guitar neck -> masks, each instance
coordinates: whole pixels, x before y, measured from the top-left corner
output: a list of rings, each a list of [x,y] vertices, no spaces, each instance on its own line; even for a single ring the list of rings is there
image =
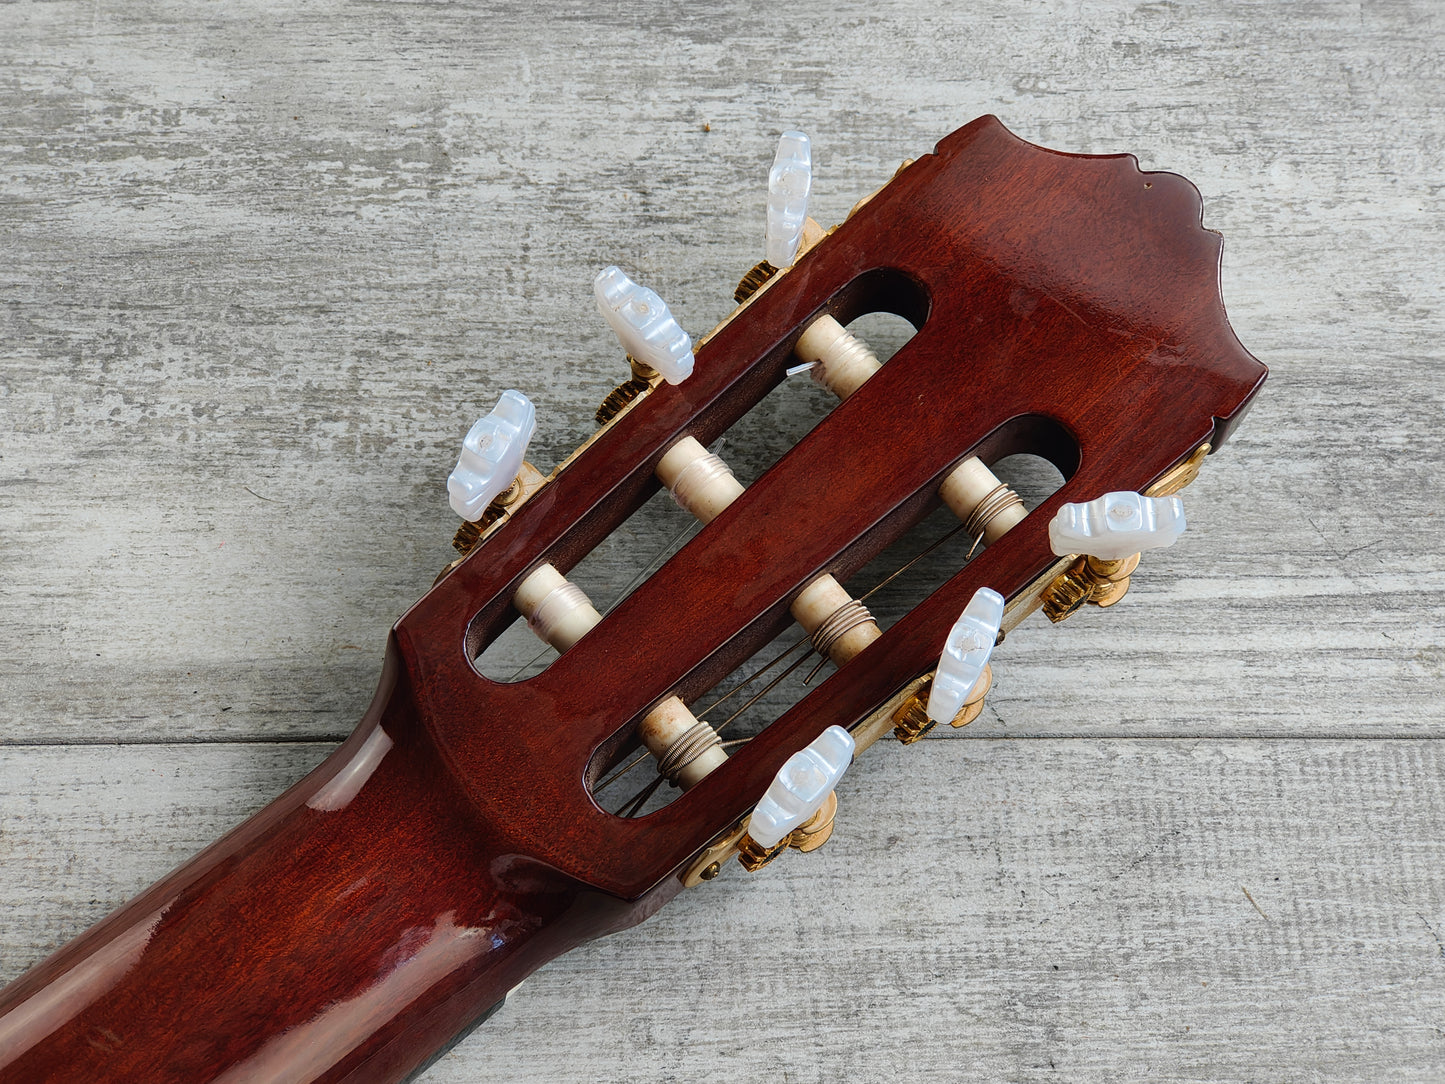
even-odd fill
[[[630,924],[643,914],[507,851],[500,828],[480,824],[457,797],[415,717],[393,646],[375,702],[351,739],[287,793],[6,989],[0,999],[0,1082],[94,1081],[193,1084],[204,1081],[392,1081],[407,1076],[502,1001],[508,990],[544,962],[591,937]]]

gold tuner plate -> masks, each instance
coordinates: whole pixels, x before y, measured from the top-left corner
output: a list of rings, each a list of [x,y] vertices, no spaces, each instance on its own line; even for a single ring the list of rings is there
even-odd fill
[[[1188,458],[1169,470],[1144,492],[1145,497],[1158,497],[1170,495],[1177,493],[1193,482],[1197,476],[1204,460],[1211,450],[1211,445],[1206,442],[1198,447]]]
[[[746,818],[742,818],[718,837],[696,857],[682,877],[684,887],[695,887],[703,882],[712,880],[720,874],[724,864],[738,851],[741,840],[745,833]]]
[[[887,182],[874,191],[866,195],[856,203],[849,211],[847,217],[851,218],[890,183],[905,171],[916,160],[909,158],[903,160]]]

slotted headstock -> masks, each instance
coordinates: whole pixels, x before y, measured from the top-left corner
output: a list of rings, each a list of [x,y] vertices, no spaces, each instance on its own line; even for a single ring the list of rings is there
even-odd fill
[[[776,275],[698,346],[693,375],[678,386],[655,384],[541,486],[395,626],[401,678],[382,721],[426,737],[479,820],[497,835],[501,849],[622,900],[672,891],[695,854],[744,818],[785,760],[832,725],[852,728],[934,665],[952,623],[978,587],[1000,591],[1017,619],[1059,568],[1046,528],[1057,507],[1116,490],[1143,491],[1204,444],[1219,448],[1266,375],[1230,331],[1218,292],[1219,237],[1201,227],[1199,194],[1177,175],[1140,172],[1133,157],[1063,155],[1024,143],[987,116],[956,132],[903,171],[784,273]],[[971,455],[988,463],[1021,451],[1047,457],[1066,478],[1057,492],[687,793],[647,817],[622,819],[597,807],[588,786],[635,744],[639,719],[670,695],[694,702],[790,623],[789,604],[820,574],[845,579],[930,511],[948,471]],[[534,678],[504,685],[482,676],[472,660],[517,616],[511,601],[523,579],[546,561],[564,573],[657,490],[657,463],[683,437],[710,444],[783,379],[799,336],[822,313],[844,323],[874,310],[902,315],[918,332],[895,356],[586,635]]]
[[[807,850],[826,838],[832,788],[853,754],[888,730],[911,742],[943,716],[966,723],[988,686],[991,642],[1039,605],[1056,620],[1086,600],[1109,606],[1121,595],[1138,554],[1182,530],[1182,508],[1142,494],[1182,484],[1204,451],[1221,445],[1266,374],[1231,334],[1218,296],[1219,237],[1201,228],[1198,193],[1178,176],[1140,173],[1133,158],[1060,155],[1026,144],[984,117],[906,168],[826,237],[796,206],[807,193],[806,141],[788,139],[776,165],[768,253],[792,266],[758,265],[738,288],[747,301],[696,348],[655,296],[609,268],[596,292],[634,354],[633,378],[606,399],[604,427],[548,479],[521,458],[535,419],[528,399],[513,391],[469,433],[450,490],[466,554],[395,627],[376,699],[353,736],[287,794],[0,993],[0,1067],[15,1079],[401,1081],[493,1008],[535,967],[579,942],[641,920],[732,852],[754,869],[790,844]],[[838,669],[729,757],[688,708],[796,618]],[[942,501],[986,547],[887,629],[876,625],[842,584]],[[600,617],[564,574],[656,491],[660,480],[706,526],[611,611]],[[782,380],[799,354],[842,403],[746,490],[705,449]],[[591,787],[640,743],[688,790],[656,812],[624,817],[600,809]],[[485,678],[476,658],[521,612],[561,654],[541,674],[512,684]],[[1065,483],[1029,514],[987,466],[1017,451],[1045,456]],[[917,334],[882,366],[840,326],[878,309],[907,318]]]

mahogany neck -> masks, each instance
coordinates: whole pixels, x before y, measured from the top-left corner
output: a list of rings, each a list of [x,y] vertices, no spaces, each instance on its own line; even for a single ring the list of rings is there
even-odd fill
[[[503,1000],[506,993],[539,965],[583,941],[641,919],[644,909],[603,897],[513,852],[504,825],[480,825],[459,797],[418,725],[392,646],[377,699],[354,735],[292,790],[0,993],[0,1082],[99,1080],[150,1084],[215,1082],[394,1081],[410,1075]]]

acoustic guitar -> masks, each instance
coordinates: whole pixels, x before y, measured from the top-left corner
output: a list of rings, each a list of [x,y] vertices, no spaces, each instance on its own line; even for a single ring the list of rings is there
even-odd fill
[[[414,1077],[537,967],[584,941],[641,922],[683,890],[700,891],[726,870],[753,870],[828,839],[840,776],[877,740],[915,743],[937,725],[964,725],[983,705],[993,647],[1037,610],[1053,620],[1122,598],[1143,550],[1169,542],[1185,525],[1178,493],[1228,437],[1267,374],[1231,333],[1219,295],[1220,237],[1202,227],[1199,193],[1178,175],[1141,172],[1132,157],[1067,155],[1032,146],[986,116],[950,135],[825,232],[805,216],[809,150],[804,136],[785,135],[770,177],[768,257],[743,278],[732,315],[694,345],[655,295],[612,267],[597,277],[597,301],[631,354],[632,376],[603,401],[598,432],[548,476],[523,459],[535,415],[528,397],[509,391],[468,436],[448,489],[463,518],[456,561],[392,629],[374,701],[347,742],[272,804],[0,992],[0,1082],[392,1082]],[[663,486],[701,528],[605,614],[567,574]],[[914,526],[946,506],[971,548],[938,587],[891,624],[874,616],[849,579]],[[735,479],[717,442],[755,404],[786,379],[814,379],[839,400],[827,416],[749,486]],[[724,733],[719,700],[747,698],[732,675],[793,625],[802,628],[793,664],[817,671],[802,697],[746,741]],[[519,617],[559,654],[541,671],[514,682],[485,676],[476,660]],[[1016,452],[1044,457],[1064,482],[1033,509],[991,468]],[[882,365],[848,324],[880,310],[909,320],[917,332]],[[651,781],[619,805],[612,783],[629,766]]]

